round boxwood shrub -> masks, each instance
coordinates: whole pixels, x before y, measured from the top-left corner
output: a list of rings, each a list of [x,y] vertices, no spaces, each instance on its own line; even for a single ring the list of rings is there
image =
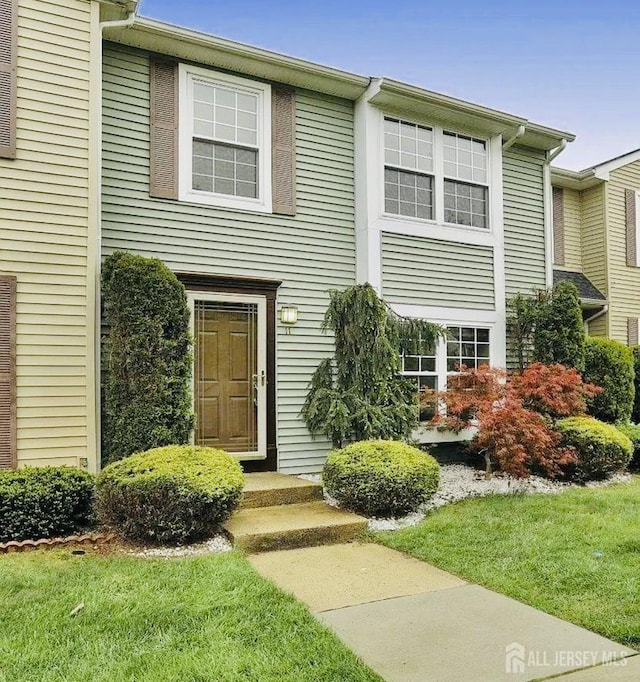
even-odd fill
[[[0,542],[47,538],[69,535],[90,525],[92,520],[92,509],[95,485],[94,477],[86,472],[70,467],[58,467],[24,468],[13,471],[0,471]]]
[[[567,472],[569,476],[581,481],[605,479],[614,473],[624,469],[629,463],[633,450],[633,445],[629,437],[612,425],[600,421],[591,417],[579,416],[562,419],[557,422],[557,427],[562,435],[562,445],[574,447],[577,455],[577,461]]]
[[[636,470],[640,468],[640,424],[630,423],[623,423],[621,424],[616,424],[617,428],[631,440],[633,445],[633,455],[629,466]]]
[[[632,413],[634,398],[634,378],[635,374],[632,350],[623,344],[614,340],[588,338],[585,345],[585,370],[583,375],[584,381],[601,386],[604,390],[589,401],[589,413],[596,418],[609,423],[624,422],[629,421]]]
[[[206,447],[173,445],[153,449],[127,457],[108,466],[99,475],[97,481],[97,513],[100,521],[130,539],[154,542],[182,542],[208,536],[214,531],[218,524],[227,519],[238,504],[244,484],[244,477],[237,461],[224,451]]]
[[[414,511],[434,494],[439,485],[439,466],[435,459],[425,452],[399,441],[379,440],[369,440],[354,443],[330,453],[323,471],[323,481],[328,493],[348,509],[367,516],[380,517],[395,517]]]

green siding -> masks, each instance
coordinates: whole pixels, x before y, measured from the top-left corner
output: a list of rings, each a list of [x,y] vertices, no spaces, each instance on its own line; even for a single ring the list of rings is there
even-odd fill
[[[103,85],[103,150],[102,235],[103,255],[119,248],[162,259],[174,270],[241,277],[259,277],[283,280],[278,295],[279,301],[299,305],[300,320],[288,336],[278,323],[277,354],[277,402],[279,466],[282,471],[303,473],[320,470],[329,446],[325,440],[312,440],[298,415],[309,381],[318,361],[333,351],[332,339],[319,331],[328,300],[327,289],[347,287],[355,282],[353,155],[353,106],[349,102],[304,91],[297,92],[297,216],[291,217],[226,210],[190,203],[149,198],[149,89],[148,54],[109,43],[104,46]]]
[[[384,298],[389,302],[430,306],[491,310],[495,308],[495,300],[493,280],[493,251],[491,247],[482,247],[382,232],[382,277]]]
[[[546,283],[545,272],[544,180],[543,173],[544,152],[520,147],[513,147],[504,153],[503,162],[504,230],[505,265],[505,285],[507,297],[520,291],[529,292],[535,288],[544,288]]]

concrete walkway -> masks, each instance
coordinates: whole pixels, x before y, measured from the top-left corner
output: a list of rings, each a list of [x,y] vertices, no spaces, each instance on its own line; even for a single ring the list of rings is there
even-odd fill
[[[479,586],[467,583],[431,565],[378,545],[351,543],[264,553],[247,557],[258,571],[301,600],[381,677],[389,682],[486,682],[540,680],[557,675],[568,682],[627,682],[640,679],[640,657],[630,658],[634,651],[597,635]],[[589,671],[569,672],[598,665]],[[606,665],[615,658],[616,665]]]

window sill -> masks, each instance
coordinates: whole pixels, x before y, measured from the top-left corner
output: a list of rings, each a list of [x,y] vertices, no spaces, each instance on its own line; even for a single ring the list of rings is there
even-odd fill
[[[253,213],[272,213],[272,206],[270,198],[262,200],[258,199],[247,199],[192,190],[180,192],[179,201],[210,206],[219,208],[252,212]]]

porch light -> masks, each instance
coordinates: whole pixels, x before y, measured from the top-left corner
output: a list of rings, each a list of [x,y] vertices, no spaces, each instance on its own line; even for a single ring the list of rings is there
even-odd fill
[[[280,309],[280,320],[283,325],[286,325],[286,333],[290,333],[290,329],[292,325],[296,324],[298,320],[298,307],[293,305],[282,305]]]

